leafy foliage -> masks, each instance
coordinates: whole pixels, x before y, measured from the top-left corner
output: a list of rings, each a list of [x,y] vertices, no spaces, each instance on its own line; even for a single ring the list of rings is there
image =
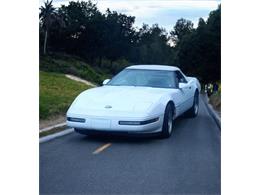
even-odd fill
[[[47,47],[48,33],[51,27],[55,25],[64,26],[63,20],[59,14],[57,14],[56,10],[53,6],[52,4],[52,0],[50,1],[47,0],[44,4],[45,5],[40,7],[40,12],[39,16],[40,20],[40,35],[44,33],[44,46],[43,51],[45,55],[47,52]],[[40,38],[40,43],[42,43],[41,40]]]
[[[159,27],[158,24],[155,24],[151,27],[147,26],[149,25],[144,24],[142,28],[141,27],[137,33],[136,31],[136,42],[134,46],[133,47],[132,54],[130,58],[130,60],[138,63],[147,64],[170,64],[169,57],[171,54],[171,48],[169,44],[168,45],[168,40],[167,33],[165,29]]]
[[[180,39],[181,40],[185,35],[192,33],[194,29],[193,27],[193,23],[190,21],[183,18],[182,18],[178,20],[177,21],[174,27],[174,31],[173,29],[170,33],[174,42],[175,42],[176,45]]]
[[[220,80],[221,68],[221,39],[220,18],[221,20],[220,11],[220,7],[216,10],[211,12],[207,21],[205,22],[201,17],[197,28],[191,32],[184,34],[177,44],[176,47],[176,60],[179,65],[185,72],[193,75],[197,75],[204,83],[211,82],[215,82]]]

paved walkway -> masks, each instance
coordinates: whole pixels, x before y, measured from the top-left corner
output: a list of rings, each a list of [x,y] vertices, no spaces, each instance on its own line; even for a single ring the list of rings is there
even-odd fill
[[[98,86],[96,85],[95,84],[91,82],[80,78],[73,75],[65,74],[66,77],[73,80],[84,83],[87,85],[94,87]]]

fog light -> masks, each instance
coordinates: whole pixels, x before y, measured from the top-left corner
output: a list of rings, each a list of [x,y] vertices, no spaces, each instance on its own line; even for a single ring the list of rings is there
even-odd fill
[[[67,117],[67,120],[73,122],[77,122],[84,123],[85,121],[85,119],[83,118],[77,118],[71,117]]]
[[[119,121],[119,125],[139,125],[142,123],[139,121]]]
[[[156,118],[144,121],[119,121],[119,125],[144,125],[148,124],[153,123],[159,120],[159,116],[158,118]]]

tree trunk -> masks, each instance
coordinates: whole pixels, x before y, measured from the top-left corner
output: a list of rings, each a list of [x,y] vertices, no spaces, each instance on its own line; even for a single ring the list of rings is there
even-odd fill
[[[46,55],[47,39],[48,35],[48,31],[46,29],[45,33],[44,44],[44,55]]]

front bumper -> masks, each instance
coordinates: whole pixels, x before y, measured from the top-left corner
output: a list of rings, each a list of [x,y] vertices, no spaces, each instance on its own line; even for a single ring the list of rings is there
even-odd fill
[[[140,132],[134,131],[136,132],[130,131],[112,131],[114,130],[106,131],[100,130],[82,129],[74,128],[74,131],[81,134],[86,135],[96,135],[113,136],[119,136],[136,137],[148,137],[157,136],[161,134],[161,131],[149,132]]]
[[[67,126],[74,128],[76,132],[83,134],[88,134],[92,132],[97,133],[110,133],[137,134],[142,134],[157,133],[162,131],[163,119],[163,115],[158,116],[138,118],[116,117],[106,117],[84,116],[78,116],[72,115],[74,116],[70,116],[66,117],[73,117],[83,119],[85,119],[79,122],[77,121],[71,121],[67,120]],[[157,118],[159,119],[148,124],[136,125],[125,125],[119,124],[119,121],[145,121],[153,119],[153,118]]]

